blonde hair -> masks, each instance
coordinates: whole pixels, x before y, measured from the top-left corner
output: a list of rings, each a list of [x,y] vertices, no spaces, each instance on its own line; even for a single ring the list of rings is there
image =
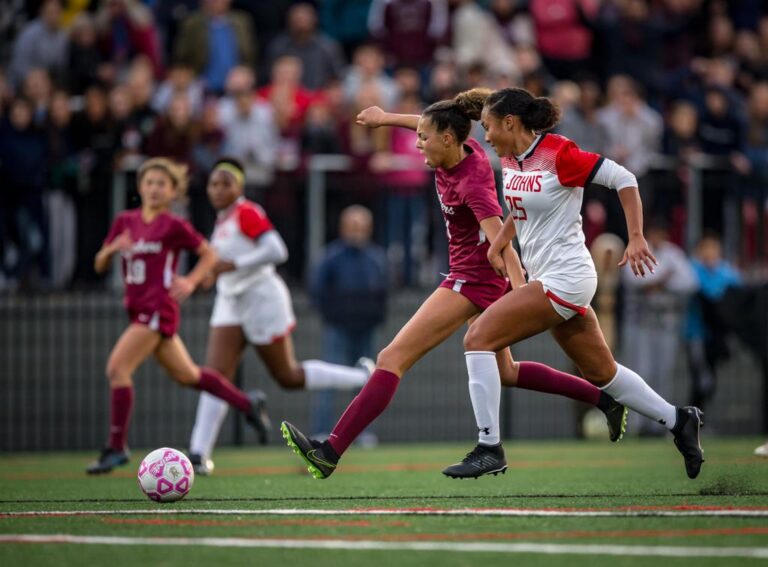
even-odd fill
[[[137,183],[140,185],[145,174],[151,170],[160,170],[170,177],[177,194],[177,198],[183,197],[186,193],[188,182],[188,166],[163,157],[154,157],[143,162],[138,171],[137,176]]]

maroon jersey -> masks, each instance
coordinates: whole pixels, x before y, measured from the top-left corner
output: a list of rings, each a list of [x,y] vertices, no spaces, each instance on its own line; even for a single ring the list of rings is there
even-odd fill
[[[471,137],[465,144],[465,148],[469,153],[464,159],[451,169],[436,168],[436,187],[449,241],[449,262],[451,278],[477,282],[497,278],[501,279],[492,268],[487,258],[489,243],[480,226],[480,221],[490,217],[502,217],[502,211],[497,197],[494,174],[491,165],[480,144]]]
[[[121,213],[115,220],[103,243],[108,244],[127,229],[134,244],[130,251],[122,253],[122,268],[125,286],[125,306],[131,311],[146,313],[159,312],[170,307],[175,308],[175,302],[168,293],[178,262],[179,252],[184,249],[196,250],[204,239],[188,222],[170,213],[160,213],[151,223],[145,223],[142,217],[140,208]]]

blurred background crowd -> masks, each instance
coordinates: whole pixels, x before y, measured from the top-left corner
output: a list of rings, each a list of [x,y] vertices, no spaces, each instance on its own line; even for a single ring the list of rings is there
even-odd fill
[[[214,217],[205,197],[205,177],[214,159],[226,153],[247,163],[250,196],[262,202],[292,250],[285,274],[295,282],[305,279],[306,180],[312,154],[343,154],[353,158],[344,172],[330,174],[326,225],[332,237],[340,209],[354,202],[365,204],[376,214],[375,240],[387,248],[395,286],[431,286],[446,260],[442,223],[433,205],[432,177],[414,148],[414,133],[387,129],[368,131],[353,124],[356,113],[370,104],[405,113],[418,113],[424,106],[473,86],[520,86],[557,100],[564,113],[558,132],[631,168],[639,179],[648,216],[667,226],[671,241],[694,253],[684,236],[690,175],[700,175],[702,215],[699,230],[724,237],[725,257],[744,269],[758,270],[765,259],[766,178],[768,170],[768,12],[761,0],[326,0],[311,3],[286,0],[8,0],[0,16],[0,290],[93,288],[103,285],[90,268],[114,210],[137,205],[131,173],[144,156],[168,155],[189,165],[193,187],[181,208],[199,230],[209,233]],[[605,231],[625,237],[624,221],[614,195],[587,187],[584,216],[588,244]]]

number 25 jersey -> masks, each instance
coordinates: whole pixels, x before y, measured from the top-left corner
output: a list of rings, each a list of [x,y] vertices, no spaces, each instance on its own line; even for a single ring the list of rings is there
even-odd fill
[[[597,154],[580,150],[572,140],[554,134],[541,134],[523,155],[503,158],[503,196],[514,222],[521,249],[521,260],[531,280],[557,280],[563,283],[588,278],[596,278],[596,271],[590,254],[585,245],[580,212],[583,198],[583,187],[589,184],[602,163],[602,158]]]

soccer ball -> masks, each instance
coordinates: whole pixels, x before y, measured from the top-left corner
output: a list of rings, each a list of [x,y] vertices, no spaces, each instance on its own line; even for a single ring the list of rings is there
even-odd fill
[[[592,440],[595,439],[603,439],[608,436],[608,428],[605,416],[602,411],[592,407],[582,418],[582,431],[584,438]]]
[[[194,471],[191,463],[187,457],[181,452],[172,448],[159,448],[148,454],[141,462],[138,472],[138,483],[143,493],[152,500],[159,502],[175,502],[185,497],[192,487],[194,480]]]

